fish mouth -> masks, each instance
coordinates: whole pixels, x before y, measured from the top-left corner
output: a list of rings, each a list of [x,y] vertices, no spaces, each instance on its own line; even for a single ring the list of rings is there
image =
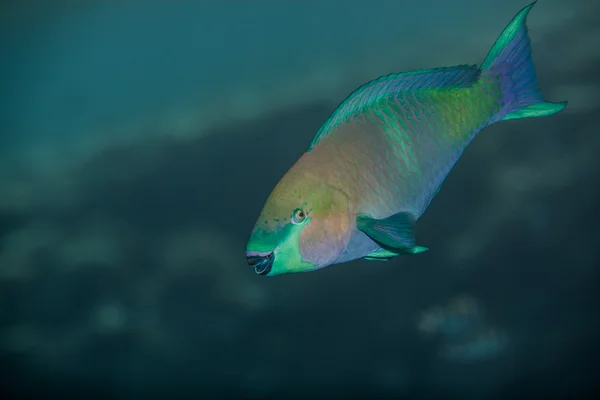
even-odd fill
[[[273,265],[274,259],[274,252],[268,253],[247,253],[247,261],[250,266],[254,268],[255,273],[258,275],[267,275],[271,270]]]

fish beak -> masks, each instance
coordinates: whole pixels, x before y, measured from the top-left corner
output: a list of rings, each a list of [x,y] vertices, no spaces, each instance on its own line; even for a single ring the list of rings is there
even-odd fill
[[[247,260],[249,265],[254,268],[256,274],[261,275],[266,275],[270,272],[273,265],[274,259],[274,254],[272,251],[271,253],[253,254],[247,254]]]

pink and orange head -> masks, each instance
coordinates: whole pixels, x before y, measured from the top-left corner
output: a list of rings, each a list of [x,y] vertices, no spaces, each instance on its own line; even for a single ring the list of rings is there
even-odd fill
[[[313,172],[301,158],[278,183],[268,198],[252,231],[246,250],[249,264],[253,266],[257,274],[273,276],[280,274],[311,271],[332,264],[344,250],[348,240],[350,229],[347,197],[340,191],[326,183],[318,174]]]

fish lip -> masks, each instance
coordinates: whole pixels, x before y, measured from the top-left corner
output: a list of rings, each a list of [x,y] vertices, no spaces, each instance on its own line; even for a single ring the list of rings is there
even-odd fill
[[[247,252],[247,261],[250,266],[254,268],[256,275],[267,275],[271,270],[273,265],[274,259],[274,252]]]

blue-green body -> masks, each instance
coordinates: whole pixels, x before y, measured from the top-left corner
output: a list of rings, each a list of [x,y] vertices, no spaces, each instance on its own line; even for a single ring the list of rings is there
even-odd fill
[[[503,31],[480,67],[466,65],[393,74],[372,81],[359,88],[342,103],[320,129],[307,151],[282,179],[270,197],[253,232],[247,251],[248,255],[269,254],[271,248],[285,247],[289,258],[293,252],[297,260],[284,265],[280,257],[274,256],[276,269],[272,274],[316,269],[360,258],[384,260],[403,254],[416,254],[428,249],[415,244],[414,231],[416,220],[422,215],[471,140],[485,127],[502,120],[553,115],[562,110],[567,104],[546,102],[539,91],[527,33],[526,18],[534,2],[520,11]],[[312,205],[309,215],[310,226],[294,227],[296,234],[283,234],[285,227],[261,227],[260,221],[273,210],[289,212],[302,202]],[[267,235],[274,245],[264,242]],[[290,192],[298,193],[298,200]],[[309,263],[304,268],[298,263]]]

